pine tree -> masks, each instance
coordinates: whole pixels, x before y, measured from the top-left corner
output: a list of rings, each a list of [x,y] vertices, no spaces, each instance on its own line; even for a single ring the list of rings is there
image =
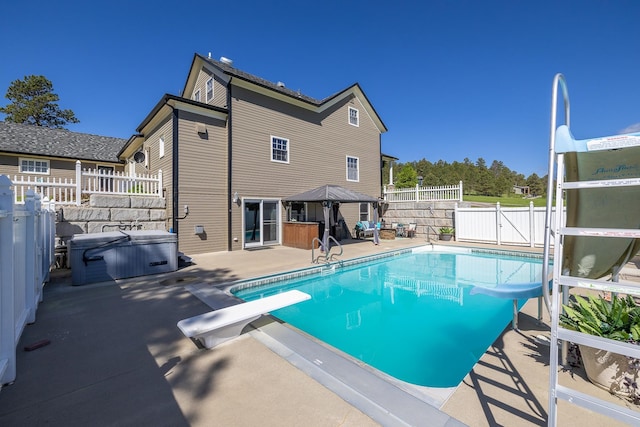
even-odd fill
[[[9,122],[29,124],[52,128],[62,128],[69,123],[78,123],[79,121],[72,110],[67,109],[61,110],[57,103],[59,99],[58,95],[53,92],[53,85],[46,77],[40,76],[30,75],[21,80],[16,80],[11,83],[5,96],[11,103],[4,107],[0,107],[0,111],[6,115],[5,121]]]

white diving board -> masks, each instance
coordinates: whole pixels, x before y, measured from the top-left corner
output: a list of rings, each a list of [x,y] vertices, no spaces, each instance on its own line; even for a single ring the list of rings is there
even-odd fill
[[[307,300],[311,299],[310,295],[297,290],[292,290],[263,298],[238,304],[213,311],[179,321],[177,325],[184,335],[194,341],[199,347],[212,348],[224,342],[240,335],[244,327],[264,314],[282,308]]]

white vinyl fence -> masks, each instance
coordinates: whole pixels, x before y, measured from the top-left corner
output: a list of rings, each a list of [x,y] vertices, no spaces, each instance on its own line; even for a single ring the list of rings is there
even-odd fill
[[[42,203],[39,195],[30,190],[26,192],[23,204],[15,204],[11,180],[6,176],[0,174],[0,386],[15,381],[16,371],[16,347],[26,324],[35,322],[37,306],[42,299],[43,284],[49,279],[49,272],[54,260],[55,238],[55,207],[46,199]]]
[[[22,203],[27,190],[32,189],[60,205],[75,205],[79,206],[83,195],[97,194],[118,194],[151,196],[162,197],[162,171],[155,175],[118,172],[106,170],[81,169],[81,161],[76,161],[75,179],[35,176],[22,176],[14,175],[13,184],[15,191],[15,203]]]
[[[546,208],[542,207],[535,208],[532,201],[528,207],[502,208],[498,202],[495,207],[479,208],[461,208],[456,203],[454,220],[455,228],[455,240],[461,242],[471,242],[539,247],[544,245],[545,219]],[[555,216],[555,207],[552,212],[552,224]]]
[[[391,203],[396,202],[412,202],[435,201],[462,201],[463,193],[463,183],[461,180],[458,185],[424,187],[417,185],[413,188],[389,189],[384,185],[383,190],[384,200]]]

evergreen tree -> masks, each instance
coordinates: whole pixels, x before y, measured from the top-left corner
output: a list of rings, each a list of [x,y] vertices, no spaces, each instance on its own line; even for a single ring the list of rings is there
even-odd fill
[[[78,123],[79,121],[72,110],[67,109],[61,110],[57,103],[59,99],[58,95],[53,92],[53,85],[46,77],[40,76],[30,75],[21,80],[16,80],[11,83],[5,96],[11,103],[4,107],[0,107],[0,112],[6,114],[5,121],[9,122],[29,124],[52,128],[62,128],[68,123]]]
[[[530,194],[533,196],[540,196],[545,194],[546,190],[546,183],[536,174],[534,173],[528,177],[526,181],[526,185],[529,186]]]
[[[415,186],[418,182],[417,178],[418,174],[411,164],[407,163],[408,164],[404,164],[398,173],[394,181],[397,188],[406,188]]]

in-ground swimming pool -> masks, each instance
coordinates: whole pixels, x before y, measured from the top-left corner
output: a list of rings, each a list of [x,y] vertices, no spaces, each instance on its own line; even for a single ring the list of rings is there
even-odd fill
[[[456,387],[513,318],[513,302],[511,298],[497,298],[481,292],[511,285],[540,284],[542,264],[540,257],[522,257],[474,252],[446,252],[424,249],[343,267],[328,268],[319,273],[254,287],[255,282],[235,287],[231,292],[245,300],[253,300],[291,289],[298,289],[311,295],[313,299],[273,312],[275,316],[326,343],[398,379],[417,385],[433,387]]]

